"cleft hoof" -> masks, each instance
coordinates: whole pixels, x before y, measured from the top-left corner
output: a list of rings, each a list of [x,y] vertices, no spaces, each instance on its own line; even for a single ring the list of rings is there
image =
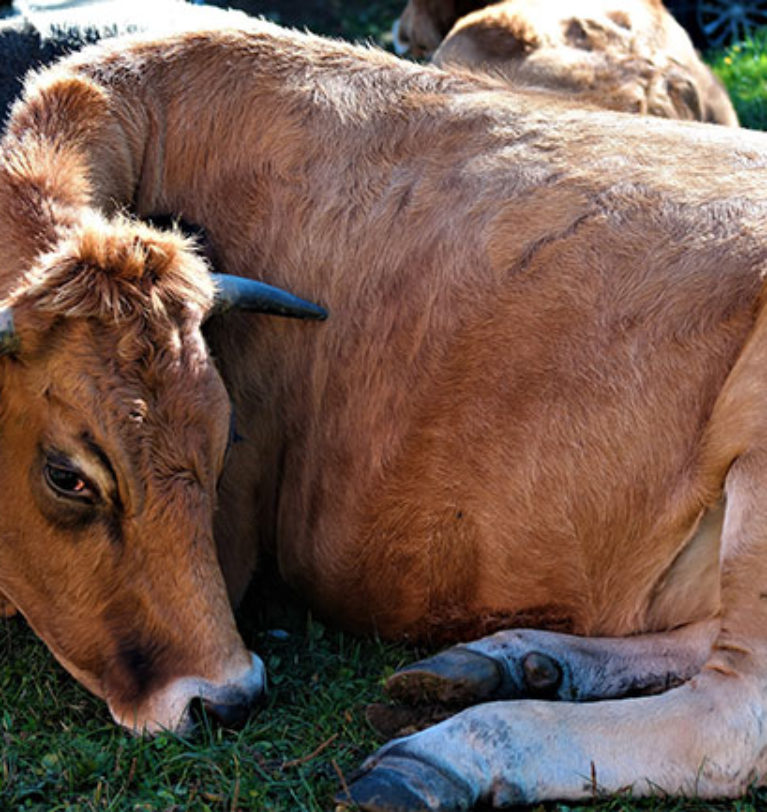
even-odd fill
[[[349,784],[347,790],[337,796],[335,801],[341,808],[355,806],[367,812],[429,812],[436,809],[445,812],[458,812],[469,809],[473,806],[468,787],[450,778],[441,771],[425,763],[409,758],[394,756],[385,756],[382,761],[363,773]]]
[[[394,701],[412,704],[431,704],[436,703],[453,706],[463,706],[490,699],[502,685],[503,673],[501,665],[489,657],[462,647],[456,647],[406,667],[393,674],[386,682],[386,691]]]
[[[558,663],[548,656],[539,652],[531,652],[523,658],[522,667],[525,683],[530,692],[530,696],[541,698],[553,698],[562,682],[562,671]]]

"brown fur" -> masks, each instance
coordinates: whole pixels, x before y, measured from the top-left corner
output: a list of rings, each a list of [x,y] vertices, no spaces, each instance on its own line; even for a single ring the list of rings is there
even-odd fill
[[[399,21],[398,34],[403,44],[425,42],[429,45],[412,47],[416,55],[433,54],[434,63],[446,68],[490,72],[515,87],[532,87],[551,91],[579,105],[736,126],[738,118],[723,86],[697,55],[689,38],[659,0],[588,0],[575,7],[564,0],[507,0],[487,6],[465,16],[449,14],[451,31],[437,36],[447,9],[453,11],[451,4],[425,0],[410,0]]]
[[[136,650],[147,659],[143,682],[153,686],[173,672],[213,673],[215,659],[239,650],[212,547],[212,524],[230,597],[238,601],[263,550],[276,557],[283,577],[329,619],[350,629],[411,637],[465,631],[479,621],[548,612],[548,620],[580,633],[620,635],[681,625],[720,611],[718,588],[659,602],[660,585],[690,582],[684,549],[693,543],[701,515],[719,502],[728,467],[762,435],[765,394],[749,352],[763,346],[767,142],[762,135],[572,109],[545,94],[504,92],[494,81],[461,77],[259,23],[249,31],[201,32],[86,51],[33,81],[9,123],[0,170],[0,292],[15,309],[22,351],[3,360],[0,492],[14,495],[0,512],[0,586],[79,679],[98,692],[134,698],[140,688],[124,667]],[[211,286],[189,245],[114,214],[125,206],[138,215],[175,214],[204,226],[223,268],[281,285],[328,305],[332,318],[321,326],[234,313],[209,321],[205,336],[234,405],[241,442],[232,447],[213,506],[228,422],[227,397],[198,334]],[[17,486],[35,473],[39,442],[81,436],[84,429],[110,451],[124,513],[111,521],[126,541],[116,548],[104,521],[82,530],[50,525],[33,494]],[[152,346],[148,356],[120,350],[134,323]]]

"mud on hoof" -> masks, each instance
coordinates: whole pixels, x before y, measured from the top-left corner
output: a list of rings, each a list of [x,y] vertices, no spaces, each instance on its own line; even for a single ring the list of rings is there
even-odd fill
[[[461,706],[485,700],[494,696],[501,687],[504,680],[503,667],[490,657],[456,646],[432,657],[407,666],[393,674],[386,682],[386,691],[393,700],[413,704],[428,704],[435,703],[454,706]]]
[[[343,807],[355,804],[366,812],[427,812],[432,809],[447,812],[472,809],[474,802],[471,791],[457,776],[450,776],[433,766],[397,753],[397,747],[390,749],[381,759],[351,778],[347,791],[336,796],[336,803]]]
[[[454,713],[456,709],[449,709],[442,705],[404,705],[400,704],[372,703],[366,707],[365,714],[367,721],[380,737],[387,740],[402,737],[427,728],[444,720]]]
[[[554,659],[543,653],[532,651],[524,656],[514,674],[501,662],[489,656],[467,648],[458,646],[401,669],[387,680],[386,691],[394,701],[411,704],[439,704],[456,708],[495,699],[538,698],[555,698],[563,677],[562,669]]]

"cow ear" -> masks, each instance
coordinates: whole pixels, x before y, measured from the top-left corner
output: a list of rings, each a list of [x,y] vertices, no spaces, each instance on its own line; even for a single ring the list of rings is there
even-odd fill
[[[0,308],[0,355],[15,354],[19,349],[19,339],[14,327],[13,313],[10,307]]]
[[[327,318],[327,312],[323,307],[300,298],[286,291],[261,282],[241,277],[213,272],[212,276],[216,285],[216,292],[213,313],[219,313],[234,308],[275,315],[303,319],[323,320]]]

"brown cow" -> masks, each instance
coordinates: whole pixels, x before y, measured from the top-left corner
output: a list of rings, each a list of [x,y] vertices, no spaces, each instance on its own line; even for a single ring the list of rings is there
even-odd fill
[[[532,620],[592,637],[510,630],[452,650],[392,678],[397,697],[430,694],[468,702],[541,696],[577,701],[497,701],[479,705],[382,749],[350,791],[365,809],[450,809],[552,798],[589,798],[598,790],[737,795],[765,772],[767,689],[767,537],[764,532],[767,425],[765,278],[767,267],[767,138],[759,133],[572,109],[545,95],[505,92],[496,84],[406,63],[385,54],[283,30],[261,21],[250,28],[112,43],[80,53],[29,83],[3,141],[0,174],[0,279],[3,285],[6,354],[0,361],[2,394],[0,591],[23,612],[72,673],[109,700],[119,720],[142,729],[184,718],[183,703],[240,677],[249,661],[234,632],[212,546],[213,525],[228,595],[237,602],[264,550],[277,557],[283,575],[327,618],[348,628],[391,636],[457,635]],[[203,225],[222,268],[286,287],[328,305],[332,318],[322,326],[235,313],[208,321],[204,346],[198,326],[211,306],[213,285],[188,243],[125,219],[124,208],[138,215],[175,215]],[[226,384],[242,438],[224,459],[229,413]],[[619,702],[620,696],[685,681],[666,693]]]
[[[393,45],[399,55],[408,54],[415,58],[427,58],[431,56],[456,22],[468,14],[489,5],[490,0],[416,0],[408,0],[403,12],[393,26]]]
[[[401,51],[411,50],[416,54],[433,51],[433,63],[446,68],[480,70],[499,76],[515,87],[532,87],[553,91],[578,104],[628,112],[737,126],[737,116],[725,88],[698,56],[687,34],[658,0],[580,0],[576,5],[566,0],[505,0],[461,17],[451,17],[455,24],[443,40],[433,35],[438,28],[432,18],[444,15],[444,6],[452,8],[450,2],[442,4],[429,0],[410,0],[395,30],[395,42]]]

